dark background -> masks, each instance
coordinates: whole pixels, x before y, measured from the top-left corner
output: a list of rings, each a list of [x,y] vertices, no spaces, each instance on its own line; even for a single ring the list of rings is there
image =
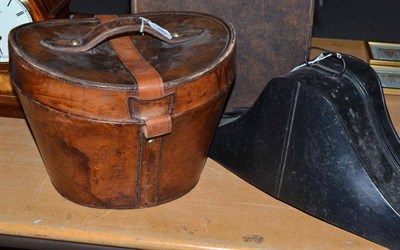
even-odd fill
[[[313,32],[314,37],[343,39],[384,42],[389,42],[400,43],[400,0],[315,0],[315,12]],[[78,13],[119,14],[130,13],[130,0],[71,0],[70,5],[70,11]]]
[[[313,37],[371,41],[400,43],[400,0],[316,0],[315,5],[315,11],[313,33]]]

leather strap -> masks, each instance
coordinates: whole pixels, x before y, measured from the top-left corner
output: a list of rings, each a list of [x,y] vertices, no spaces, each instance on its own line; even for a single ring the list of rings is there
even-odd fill
[[[137,206],[142,207],[146,207],[150,205],[156,204],[158,200],[158,188],[159,176],[161,168],[161,156],[163,141],[163,137],[159,137],[154,139],[148,140],[142,138],[139,143],[140,143],[141,152],[140,156],[138,176],[140,178],[137,183],[137,187],[138,193],[136,198],[136,202]]]
[[[122,37],[114,38],[109,41],[119,58],[124,65],[129,71],[136,80],[138,85],[139,91],[139,97],[142,99],[151,99],[160,97],[164,95],[164,90],[163,81],[160,75],[140,53],[134,45],[128,35]],[[100,23],[104,23],[116,21],[118,18],[117,16],[109,15],[99,15],[97,17]]]
[[[152,100],[157,100],[166,96],[164,90],[164,86],[162,78],[156,70],[140,53],[133,43],[129,36],[120,37],[114,38],[109,41],[122,63],[136,80],[138,85],[139,99],[142,100],[147,100],[151,102],[142,108],[140,105],[132,115],[136,118],[145,122],[145,126],[141,129],[147,139],[170,133],[172,129],[172,122],[170,116],[170,114],[165,112],[161,114],[158,112],[159,108],[157,104],[151,105]],[[118,21],[118,17],[113,15],[99,15],[97,17],[101,24]],[[164,110],[170,111],[169,102]]]
[[[144,207],[151,205],[157,202],[158,192],[158,184],[162,147],[162,135],[169,134],[172,130],[172,121],[170,115],[172,111],[172,104],[174,100],[174,94],[164,94],[164,86],[162,78],[156,70],[140,53],[133,43],[129,36],[124,36],[111,39],[109,41],[122,63],[136,80],[138,85],[139,97],[128,97],[128,103],[132,118],[145,122],[145,125],[141,127],[141,131],[144,136],[140,136],[139,146],[140,154],[138,165],[138,176],[137,187],[138,193],[136,199],[137,206]],[[97,16],[101,24],[113,22],[119,18],[116,16]]]

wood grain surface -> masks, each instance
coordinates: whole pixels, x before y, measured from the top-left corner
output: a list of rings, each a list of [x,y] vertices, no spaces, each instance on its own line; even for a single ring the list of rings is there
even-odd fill
[[[384,249],[371,242],[314,218],[269,196],[250,185],[231,173],[215,162],[209,159],[198,184],[191,192],[175,201],[151,208],[120,210],[88,208],[68,201],[56,192],[49,179],[34,141],[24,119],[6,118],[1,117],[0,125],[0,234],[12,235],[86,243],[148,249]]]

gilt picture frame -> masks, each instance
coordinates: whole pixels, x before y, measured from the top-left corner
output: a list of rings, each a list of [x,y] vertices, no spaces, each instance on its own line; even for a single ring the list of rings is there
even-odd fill
[[[400,67],[400,44],[394,43],[368,42],[369,47],[371,55],[370,64],[373,65],[391,66],[396,67]]]
[[[378,76],[381,82],[382,86],[382,87],[387,88],[400,89],[400,67],[381,66],[379,65],[372,65],[373,70],[374,69]]]

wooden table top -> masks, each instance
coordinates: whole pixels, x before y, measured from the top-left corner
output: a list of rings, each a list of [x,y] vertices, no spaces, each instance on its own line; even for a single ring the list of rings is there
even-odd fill
[[[177,200],[152,208],[124,210],[98,209],[81,206],[67,200],[57,193],[50,181],[31,134],[24,119],[6,118],[1,117],[0,125],[0,234],[32,237],[36,238],[95,244],[148,249],[384,249],[369,241],[312,217],[271,197],[245,182],[212,160],[208,160],[199,183],[192,191]]]

